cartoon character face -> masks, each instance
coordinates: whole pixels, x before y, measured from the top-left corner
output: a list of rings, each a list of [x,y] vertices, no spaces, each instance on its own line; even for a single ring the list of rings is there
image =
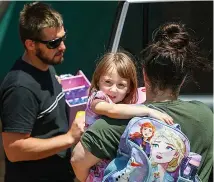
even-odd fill
[[[152,128],[148,127],[143,127],[142,131],[143,137],[146,137],[147,138],[152,136],[153,134]]]
[[[129,164],[122,173],[122,174],[117,176],[116,179],[117,182],[129,182],[131,173],[138,167],[143,165],[135,161],[134,157],[131,157],[131,161],[130,159]]]
[[[152,143],[151,144],[151,157],[153,158],[154,162],[161,164],[162,163],[169,163],[173,158],[177,158],[178,156],[178,154],[173,144],[170,143],[166,138],[160,137],[159,137]]]

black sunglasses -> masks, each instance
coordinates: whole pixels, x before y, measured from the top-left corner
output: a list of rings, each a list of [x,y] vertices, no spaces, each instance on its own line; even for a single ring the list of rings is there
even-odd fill
[[[66,32],[65,35],[59,38],[53,40],[45,41],[39,40],[35,40],[33,41],[39,42],[46,45],[48,49],[54,49],[58,47],[59,47],[59,46],[63,40],[64,42],[66,38]]]

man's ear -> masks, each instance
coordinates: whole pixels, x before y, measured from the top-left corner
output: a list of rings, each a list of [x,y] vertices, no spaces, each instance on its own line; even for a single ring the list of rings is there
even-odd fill
[[[25,45],[26,49],[31,51],[35,49],[35,42],[29,39],[25,40]]]

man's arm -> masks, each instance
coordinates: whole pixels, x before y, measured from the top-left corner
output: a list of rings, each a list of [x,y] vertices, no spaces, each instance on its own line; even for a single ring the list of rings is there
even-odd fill
[[[76,176],[78,180],[82,181],[80,182],[85,182],[89,174],[89,169],[101,160],[89,152],[86,148],[82,146],[81,142],[79,142],[75,147],[72,154],[71,163]]]
[[[54,137],[47,139],[42,139],[34,138],[30,137],[30,134],[15,133],[9,132],[3,132],[2,134],[3,146],[8,159],[12,162],[23,161],[33,160],[37,160],[45,158],[53,155],[61,151],[70,147],[77,142],[78,142],[81,135],[84,130],[85,123],[84,120],[85,120],[84,115],[80,117],[76,118],[73,122],[70,130],[65,134]]]
[[[48,157],[57,153],[62,150],[67,149],[65,148],[71,147],[71,145],[75,143],[75,139],[70,136],[67,134],[62,135],[48,139],[42,139],[34,138],[30,137],[30,134],[15,133],[9,132],[3,132],[2,134],[3,146],[7,157],[11,162],[24,161],[32,160],[36,160]]]
[[[2,135],[4,149],[7,156],[10,161],[14,162],[18,161],[35,160],[41,159],[55,154],[69,147],[73,144],[79,141],[80,136],[84,130],[84,117],[80,117],[75,120],[72,125],[70,130],[65,134],[51,138],[47,139],[42,139],[34,138],[30,137],[31,131],[36,120],[38,107],[37,102],[34,95],[28,90],[24,88],[15,88],[10,91],[6,92],[2,100],[2,104],[1,117],[3,130]]]

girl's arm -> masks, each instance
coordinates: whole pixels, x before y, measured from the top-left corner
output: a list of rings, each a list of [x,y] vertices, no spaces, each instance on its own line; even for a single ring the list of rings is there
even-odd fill
[[[173,120],[170,116],[166,114],[161,112],[154,109],[149,108],[143,105],[138,105],[120,104],[108,103],[108,102],[98,99],[94,99],[92,102],[91,107],[92,111],[99,115],[103,115],[107,116],[111,118],[122,119],[127,119],[131,118],[135,116],[148,116],[156,118],[165,122],[168,124],[173,124]]]

